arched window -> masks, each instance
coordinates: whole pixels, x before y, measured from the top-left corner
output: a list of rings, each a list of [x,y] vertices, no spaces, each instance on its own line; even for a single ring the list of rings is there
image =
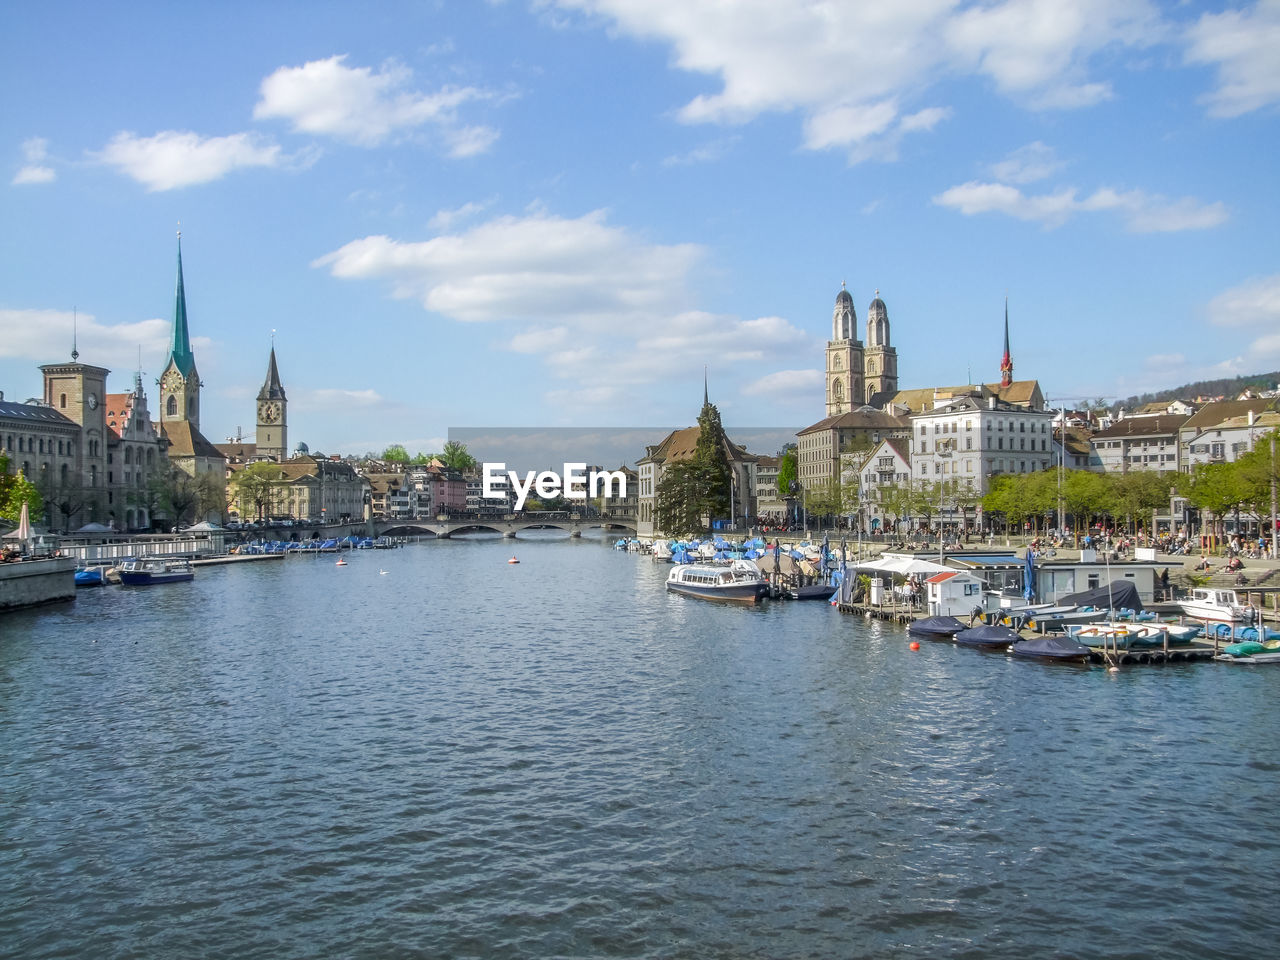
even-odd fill
[[[64,485],[68,479],[68,471],[69,469],[67,463],[62,463],[60,470],[60,480]]]
[[[60,407],[65,409],[66,405],[66,394],[64,393],[60,395]]]
[[[130,448],[126,447],[124,454],[124,462],[127,466],[132,463],[132,459],[131,452]]]
[[[841,380],[838,379],[833,382],[833,396],[836,401],[839,401],[843,399],[843,386]]]
[[[171,394],[168,398],[166,405],[166,415],[170,417],[175,417],[177,414],[177,402],[176,395]]]

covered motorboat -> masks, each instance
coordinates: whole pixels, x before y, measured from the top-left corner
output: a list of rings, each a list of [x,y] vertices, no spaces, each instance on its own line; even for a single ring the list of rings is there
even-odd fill
[[[956,618],[949,616],[936,616],[913,621],[908,627],[908,633],[917,636],[929,639],[949,640],[965,629],[965,624]]]
[[[1055,634],[1035,637],[1013,643],[1009,649],[1012,654],[1019,657],[1050,660],[1062,662],[1088,662],[1092,653],[1088,647],[1069,637]]]
[[[1111,581],[1109,584],[1061,597],[1058,601],[1059,606],[1073,606],[1079,608],[1092,608],[1096,610],[1130,610],[1140,614],[1144,608],[1137,586],[1130,580]]]
[[[1001,625],[983,625],[960,631],[953,638],[956,643],[964,645],[993,648],[1006,648],[1020,639],[1019,634],[1008,627]]]

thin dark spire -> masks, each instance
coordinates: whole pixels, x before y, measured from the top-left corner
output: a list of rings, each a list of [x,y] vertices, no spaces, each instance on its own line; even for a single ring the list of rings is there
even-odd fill
[[[78,329],[78,311],[77,307],[73,306],[73,348],[71,352],[71,357],[73,362],[77,361],[79,356],[77,344]]]

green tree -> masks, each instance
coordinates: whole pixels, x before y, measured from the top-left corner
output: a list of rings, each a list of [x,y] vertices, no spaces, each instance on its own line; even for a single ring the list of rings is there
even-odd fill
[[[382,453],[380,459],[387,462],[408,463],[410,460],[409,454],[404,446],[400,444],[392,444],[385,449]]]
[[[22,504],[27,504],[29,521],[36,521],[43,515],[44,505],[40,492],[35,485],[22,474],[12,475],[8,473],[9,462],[8,457],[0,454],[0,517],[11,521],[16,525],[20,520]]]
[[[81,483],[70,478],[64,481],[59,477],[50,472],[42,481],[40,486],[46,513],[46,521],[51,527],[66,532],[71,528],[73,517],[80,513],[86,502],[85,489]]]
[[[1113,476],[1109,480],[1108,508],[1116,517],[1126,517],[1131,532],[1136,535],[1142,519],[1149,521],[1152,511],[1168,503],[1172,483],[1170,476],[1159,472],[1139,470]]]
[[[778,475],[778,497],[785,498],[793,495],[797,488],[798,476],[798,454],[794,444],[790,444],[780,453]]]
[[[670,535],[683,535],[707,531],[710,521],[728,516],[731,511],[731,478],[727,452],[727,442],[717,408],[708,402],[698,417],[699,435],[692,455],[668,465],[659,481],[656,491],[655,519],[660,530]]]
[[[443,463],[448,467],[465,474],[473,473],[478,468],[478,462],[468,451],[465,445],[458,441],[451,440],[446,443],[440,456]]]
[[[1248,485],[1243,472],[1236,463],[1212,463],[1197,465],[1189,476],[1180,477],[1179,489],[1193,505],[1212,514],[1214,533],[1220,537],[1224,534],[1223,519],[1229,514],[1238,512],[1241,505],[1248,501],[1249,493]]]
[[[280,512],[278,506],[284,498],[283,472],[278,464],[271,462],[250,463],[235,474],[230,482],[232,496],[242,519],[262,520]]]
[[[1071,470],[1065,474],[1062,486],[1062,495],[1065,509],[1071,515],[1073,529],[1078,536],[1082,527],[1087,527],[1094,515],[1106,510],[1109,494],[1107,479],[1101,475],[1084,470]]]

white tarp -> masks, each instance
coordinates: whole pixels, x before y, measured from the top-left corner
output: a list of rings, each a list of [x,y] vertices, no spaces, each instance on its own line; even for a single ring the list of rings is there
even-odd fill
[[[858,565],[858,570],[863,571],[869,570],[906,576],[914,574],[932,574],[940,572],[954,572],[955,568],[934,562],[907,555],[885,554],[876,560]]]

